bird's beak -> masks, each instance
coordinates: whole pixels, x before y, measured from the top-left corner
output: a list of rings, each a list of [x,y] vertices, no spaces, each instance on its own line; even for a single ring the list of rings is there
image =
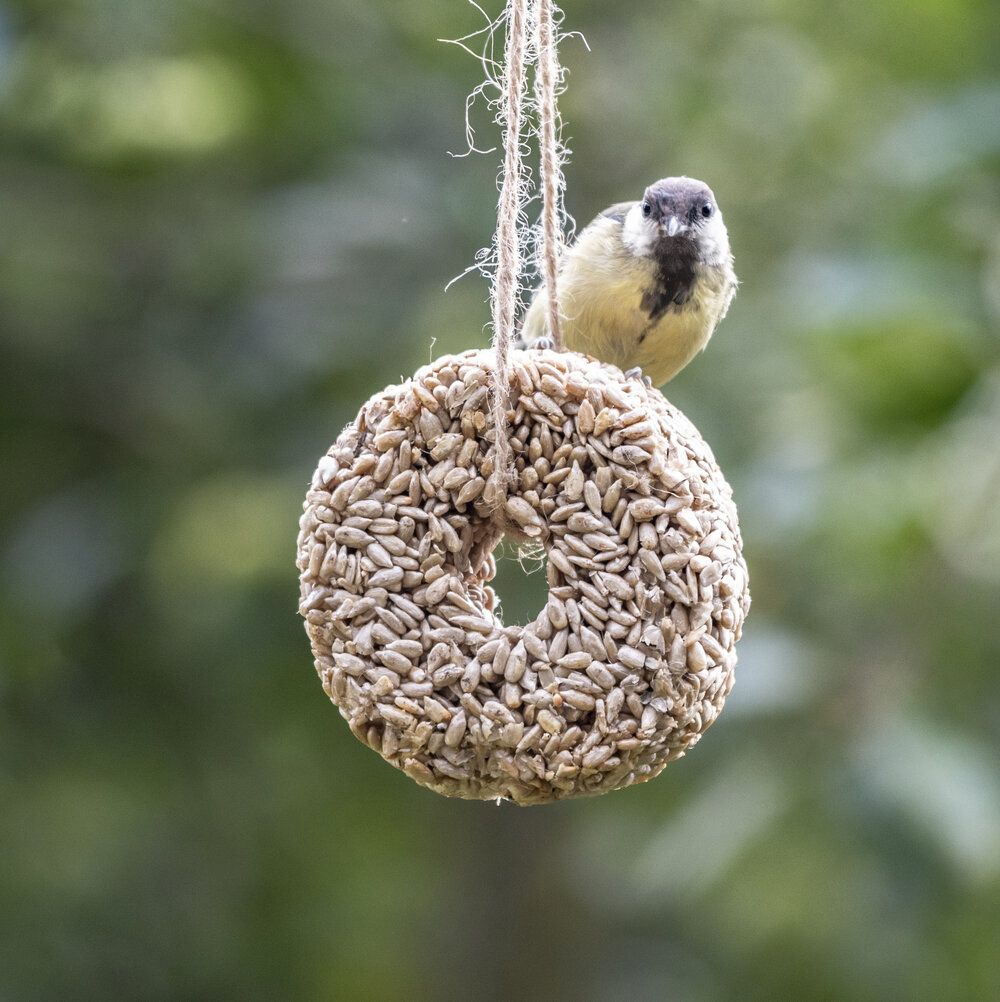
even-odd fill
[[[681,221],[676,215],[671,215],[666,224],[666,231],[668,236],[672,238],[681,233],[685,232],[688,228],[686,224]]]

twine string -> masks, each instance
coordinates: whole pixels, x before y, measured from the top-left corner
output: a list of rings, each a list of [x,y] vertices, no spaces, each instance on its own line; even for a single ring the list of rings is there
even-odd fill
[[[538,69],[536,77],[536,86],[540,127],[540,168],[542,195],[542,250],[548,307],[549,333],[556,351],[563,348],[561,332],[557,286],[557,272],[562,240],[562,229],[558,222],[562,179],[557,148],[557,84],[559,77],[552,0],[538,0]]]
[[[495,364],[492,373],[491,420],[494,438],[492,452],[493,468],[484,496],[495,511],[504,504],[514,476],[513,451],[506,431],[512,369],[510,350],[514,340],[522,261],[520,222],[525,174],[521,142],[524,118],[526,63],[537,59],[535,90],[539,123],[540,159],[540,182],[542,197],[541,255],[548,300],[550,337],[558,351],[562,349],[557,288],[557,274],[561,243],[560,211],[563,180],[559,162],[557,92],[560,75],[557,58],[553,0],[507,0],[505,17],[507,29],[502,86],[497,119],[504,131],[504,154],[495,234],[496,268],[491,290],[491,305]],[[538,37],[532,50],[528,45],[529,12],[533,14]]]
[[[521,259],[518,226],[523,170],[520,139],[522,128],[526,38],[527,0],[507,0],[507,34],[505,52],[504,83],[498,117],[504,126],[504,158],[495,237],[497,264],[491,295],[495,364],[492,375],[493,385],[491,412],[494,439],[493,450],[493,469],[488,487],[488,501],[497,508],[503,503],[513,475],[513,453],[506,432],[511,373],[510,350],[514,337]]]

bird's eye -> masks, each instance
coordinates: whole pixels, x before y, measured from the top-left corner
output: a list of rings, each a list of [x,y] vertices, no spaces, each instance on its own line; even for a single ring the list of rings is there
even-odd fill
[[[704,218],[709,218],[713,215],[714,207],[712,203],[707,202],[702,205],[700,212]]]
[[[651,204],[647,201],[642,203],[642,212],[643,216],[648,218],[652,212],[652,208]]]

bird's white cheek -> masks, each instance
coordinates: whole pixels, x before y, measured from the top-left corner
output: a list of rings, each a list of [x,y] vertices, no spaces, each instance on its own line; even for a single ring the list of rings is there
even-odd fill
[[[729,255],[730,250],[727,230],[721,216],[717,215],[702,228],[701,241],[704,255],[708,260],[722,259]]]
[[[622,233],[622,241],[626,248],[636,256],[648,256],[652,254],[657,238],[657,227],[643,218],[637,205],[629,211],[624,221]]]

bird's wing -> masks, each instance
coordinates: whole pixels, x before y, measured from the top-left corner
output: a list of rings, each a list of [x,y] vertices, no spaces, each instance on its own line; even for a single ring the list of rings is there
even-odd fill
[[[568,266],[575,250],[578,246],[584,233],[591,231],[594,226],[602,224],[606,219],[621,225],[631,208],[638,203],[634,201],[616,203],[600,212],[583,230],[578,232],[576,240],[566,248],[560,262],[560,270],[564,267]],[[543,291],[543,286],[537,291]]]
[[[608,218],[620,223],[624,222],[625,217],[628,213],[637,203],[633,201],[618,203],[609,207],[601,212],[595,221],[602,218]]]
[[[545,336],[547,329],[546,311],[547,307],[547,298],[544,283],[536,289],[522,324],[518,346],[525,347],[538,338]],[[622,224],[629,210],[638,203],[634,201],[616,203],[602,211],[585,229],[606,219]],[[562,258],[560,270],[567,265],[578,240],[568,247]]]

